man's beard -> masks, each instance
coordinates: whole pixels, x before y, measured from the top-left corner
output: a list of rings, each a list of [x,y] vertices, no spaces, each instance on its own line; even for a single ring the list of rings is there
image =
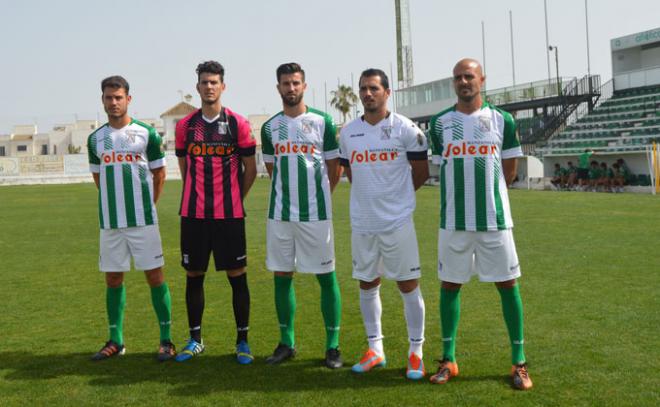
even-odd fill
[[[290,107],[294,107],[300,104],[303,98],[303,94],[296,96],[293,97],[293,99],[290,98],[285,95],[281,95],[282,100],[284,104]]]

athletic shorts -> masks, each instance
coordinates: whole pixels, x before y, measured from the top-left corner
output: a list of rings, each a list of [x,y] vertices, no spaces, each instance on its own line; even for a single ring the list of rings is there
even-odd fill
[[[361,281],[370,282],[382,276],[390,280],[399,281],[417,279],[421,278],[421,271],[416,233],[413,222],[409,221],[399,228],[386,233],[366,234],[353,231],[352,236],[353,278]]]
[[[502,282],[520,277],[520,267],[511,229],[499,231],[480,232],[462,231],[452,231],[440,229],[438,237],[438,276],[441,281],[462,284],[469,282],[473,275],[478,274],[480,282]]]
[[[332,221],[328,220],[324,221],[296,222],[267,219],[267,247],[266,266],[268,270],[286,272],[295,270],[302,273],[324,274],[335,270],[334,245],[334,235]]]
[[[181,232],[180,236],[181,262],[182,267],[188,271],[198,271],[205,272],[208,267],[211,251],[213,254],[216,270],[233,270],[247,266],[245,227],[244,218],[230,219],[200,219],[181,217]]]
[[[582,168],[578,168],[577,171],[577,179],[589,179],[589,169]]]
[[[133,258],[135,269],[147,271],[164,266],[164,258],[158,225],[143,226],[113,229],[100,229],[100,244],[99,269],[103,272],[126,272],[131,270],[131,257]]]

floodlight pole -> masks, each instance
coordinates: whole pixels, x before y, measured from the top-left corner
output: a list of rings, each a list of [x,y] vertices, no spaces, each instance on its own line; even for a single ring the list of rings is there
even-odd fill
[[[554,51],[555,53],[556,72],[556,76],[558,96],[562,97],[561,86],[559,79],[559,73],[558,52],[558,48],[559,47],[550,45],[548,48],[549,51]]]

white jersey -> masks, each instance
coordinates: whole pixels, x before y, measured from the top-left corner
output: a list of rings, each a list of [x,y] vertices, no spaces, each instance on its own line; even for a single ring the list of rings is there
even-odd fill
[[[269,119],[261,128],[262,149],[264,162],[273,164],[270,201],[268,215],[269,219],[284,221],[296,221],[301,222],[330,220],[332,216],[330,185],[325,160],[338,159],[338,146],[336,138],[336,128],[329,114],[308,107],[306,112],[294,118],[286,116],[282,111]]]
[[[151,170],[165,166],[165,162],[161,139],[155,129],[139,121],[133,120],[121,129],[114,129],[106,123],[88,137],[88,155],[91,172],[99,174],[99,217],[101,229],[112,229],[157,224],[157,214],[153,199],[153,186]]]
[[[485,102],[480,109],[469,115],[457,111],[452,107],[432,117],[430,124],[430,135],[434,164],[440,165],[440,170],[441,228],[447,230],[474,231],[493,231],[513,228],[506,183],[502,169],[502,160],[523,156],[520,144],[515,133],[515,122],[510,114]]]
[[[395,113],[390,113],[387,117],[373,126],[361,118],[355,119],[342,128],[340,136],[340,158],[342,165],[351,167],[352,183],[350,199],[350,213],[352,229],[357,232],[370,233],[388,232],[400,227],[410,220],[416,205],[414,188],[409,160],[428,160],[428,145],[425,135],[410,119]]]

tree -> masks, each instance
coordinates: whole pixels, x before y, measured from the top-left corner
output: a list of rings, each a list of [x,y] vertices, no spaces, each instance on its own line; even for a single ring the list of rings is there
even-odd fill
[[[357,95],[353,92],[352,88],[346,85],[339,84],[337,90],[331,91],[332,100],[331,101],[331,106],[337,109],[342,115],[342,120],[344,124],[348,115],[349,117],[351,108],[356,105],[358,99]]]
[[[80,146],[75,146],[71,144],[69,144],[67,148],[68,148],[68,153],[71,154],[79,154],[81,151],[82,147]]]

